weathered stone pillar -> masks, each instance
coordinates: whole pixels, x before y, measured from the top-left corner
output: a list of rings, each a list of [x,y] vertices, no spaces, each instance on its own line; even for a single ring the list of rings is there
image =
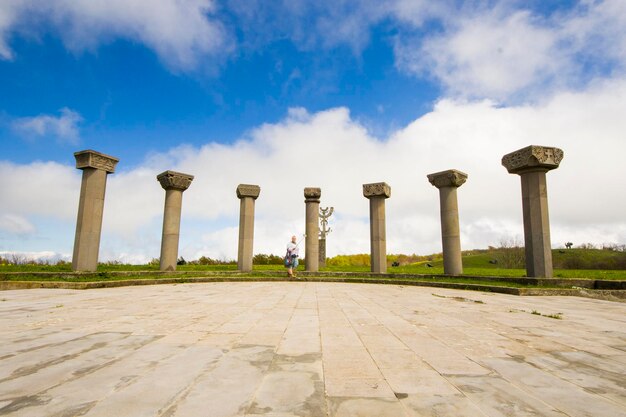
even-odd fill
[[[252,271],[253,259],[254,220],[255,206],[255,201],[258,197],[260,193],[260,187],[257,185],[239,184],[236,191],[237,196],[240,200],[239,242],[238,245],[238,269],[243,272],[247,272]]]
[[[562,150],[558,148],[531,145],[506,155],[502,158],[502,165],[512,174],[518,174],[521,178],[525,249],[527,276],[552,278],[553,272],[547,195],[546,172],[550,170],[558,168],[564,154]]]
[[[460,275],[463,273],[458,212],[457,192],[457,188],[466,182],[467,174],[456,170],[449,170],[427,175],[428,180],[431,184],[439,189],[440,201],[440,210],[444,267],[444,273],[450,275]]]
[[[388,184],[381,182],[382,183],[363,184],[363,195],[370,200],[370,230],[371,252],[371,272],[378,273],[384,273],[387,271],[386,250],[386,233],[385,210],[385,199],[389,198],[392,190]]]
[[[321,188],[308,187],[304,189],[305,205],[306,205],[305,218],[305,231],[306,235],[305,242],[305,251],[306,271],[315,272],[319,271],[319,206],[321,194]]]
[[[160,271],[175,271],[177,266],[182,200],[182,194],[190,185],[195,176],[167,170],[158,175],[157,179],[166,192],[164,212],[160,262]]]
[[[319,255],[318,259],[319,265],[318,263],[319,268],[325,268],[326,264],[326,238],[319,238]]]
[[[103,214],[107,175],[114,172],[115,167],[119,159],[91,150],[85,150],[74,153],[76,161],[76,168],[83,170],[73,254],[72,267],[73,271],[96,271],[97,266]]]

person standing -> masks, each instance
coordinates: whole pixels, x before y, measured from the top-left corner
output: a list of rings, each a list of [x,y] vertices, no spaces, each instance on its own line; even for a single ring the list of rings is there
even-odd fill
[[[297,242],[297,238],[295,235],[291,237],[291,241],[287,245],[287,249],[284,261],[287,272],[288,277],[292,278],[296,277],[296,270],[298,266],[298,262],[299,250]]]

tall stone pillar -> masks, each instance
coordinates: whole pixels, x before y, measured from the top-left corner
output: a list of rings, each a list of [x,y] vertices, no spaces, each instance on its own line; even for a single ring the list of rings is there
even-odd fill
[[[391,194],[391,189],[388,184],[381,182],[382,183],[363,184],[363,195],[370,200],[370,231],[371,253],[371,272],[378,273],[384,273],[387,271],[386,250],[386,233],[385,210],[385,199],[389,198]]]
[[[160,271],[175,271],[177,265],[182,202],[182,194],[190,185],[194,177],[191,175],[168,170],[158,175],[157,179],[166,192],[164,211],[160,261]]]
[[[502,165],[512,174],[519,174],[521,179],[525,250],[527,277],[541,277],[552,278],[553,270],[548,209],[546,174],[549,170],[558,168],[564,154],[562,150],[558,148],[531,145],[506,155],[502,158]]]
[[[467,174],[456,170],[449,170],[427,175],[428,180],[431,184],[439,189],[440,201],[440,210],[444,267],[444,273],[450,275],[461,275],[463,272],[458,211],[457,192],[457,188],[466,182]]]
[[[304,189],[305,205],[306,205],[305,218],[305,234],[306,232],[305,245],[306,271],[315,272],[319,271],[319,208],[321,193],[321,188],[308,187]]]
[[[255,212],[255,201],[258,197],[260,193],[260,187],[257,185],[239,184],[236,191],[237,196],[240,200],[239,242],[238,245],[238,269],[243,272],[247,272],[252,271],[253,259],[254,220]]]
[[[119,159],[91,150],[86,150],[74,153],[76,161],[76,168],[83,170],[73,254],[72,271],[96,271],[97,266],[103,214],[107,175],[114,172]]]

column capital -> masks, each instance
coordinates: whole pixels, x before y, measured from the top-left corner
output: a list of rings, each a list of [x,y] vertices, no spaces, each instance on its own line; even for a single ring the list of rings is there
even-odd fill
[[[306,187],[305,189],[304,187],[304,192],[305,202],[315,202],[319,203],[320,201],[321,193],[321,189],[317,187]]]
[[[260,194],[260,186],[256,185],[246,184],[238,184],[236,191],[237,197],[240,199],[248,197],[252,198],[256,200]]]
[[[465,183],[467,179],[468,175],[460,171],[453,169],[426,175],[429,181],[433,186],[438,188],[449,187],[459,187]]]
[[[82,150],[84,151],[75,152],[74,154],[76,161],[76,168],[78,169],[93,168],[106,171],[108,173],[113,173],[116,165],[120,159],[91,150]]]
[[[157,179],[165,190],[171,189],[175,189],[179,190],[184,191],[189,187],[191,183],[194,178],[194,176],[169,170],[167,170],[158,175],[157,174]]]
[[[369,199],[371,198],[378,197],[389,198],[391,194],[391,187],[383,181],[378,183],[363,184],[363,196]]]
[[[553,147],[532,145],[510,153],[503,156],[502,161],[502,165],[512,174],[521,174],[530,171],[547,171],[558,168],[560,163],[563,158],[564,154],[563,150]]]

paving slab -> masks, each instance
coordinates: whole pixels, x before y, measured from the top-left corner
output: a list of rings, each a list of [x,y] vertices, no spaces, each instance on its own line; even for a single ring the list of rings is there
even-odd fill
[[[40,417],[108,416],[125,417],[368,417],[461,416],[482,417],[523,416],[626,417],[626,304],[572,297],[522,298],[510,295],[394,285],[305,282],[218,282],[80,290],[40,289],[2,291],[0,303],[0,416]]]

